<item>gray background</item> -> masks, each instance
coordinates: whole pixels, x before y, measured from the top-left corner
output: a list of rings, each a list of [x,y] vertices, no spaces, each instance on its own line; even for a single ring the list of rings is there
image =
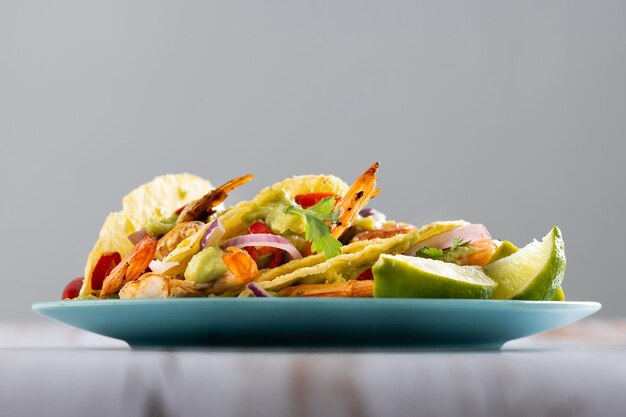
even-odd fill
[[[0,319],[35,319],[29,305],[34,301],[57,299],[66,282],[82,273],[84,262],[107,212],[117,210],[125,192],[158,174],[189,171],[218,183],[248,171],[257,179],[232,196],[231,202],[252,196],[258,188],[296,173],[335,173],[349,182],[374,161],[380,161],[381,194],[373,204],[392,218],[418,223],[457,217],[486,224],[494,236],[522,245],[545,234],[554,223],[563,228],[569,264],[564,286],[568,299],[602,301],[604,315],[626,314],[622,263],[626,249],[624,138],[626,131],[626,1],[381,1],[235,1],[213,2],[149,1],[0,1],[0,92],[1,264]]]

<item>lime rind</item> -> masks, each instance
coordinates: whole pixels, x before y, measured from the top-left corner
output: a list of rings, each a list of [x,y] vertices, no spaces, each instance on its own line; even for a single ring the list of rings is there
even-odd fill
[[[515,253],[520,250],[514,244],[508,241],[503,241],[498,247],[490,259],[488,263],[489,264],[493,263],[499,260],[509,256]]]
[[[537,241],[532,242],[512,255],[508,256],[486,266],[485,271],[498,285],[493,295],[494,299],[546,300],[551,300],[555,295],[563,280],[566,264],[563,239],[559,228],[554,226],[541,242]]]
[[[464,298],[468,299],[483,298],[490,298],[497,284],[486,275],[480,267],[472,266],[461,266],[432,259],[395,255],[382,254],[373,268],[374,282],[374,297],[385,298]]]
[[[559,287],[556,292],[554,296],[551,299],[551,301],[559,301],[557,302],[565,301],[565,296],[562,287]]]

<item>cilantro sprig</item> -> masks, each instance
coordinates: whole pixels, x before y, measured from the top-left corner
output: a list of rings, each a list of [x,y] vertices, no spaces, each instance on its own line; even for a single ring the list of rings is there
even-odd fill
[[[335,197],[325,197],[314,205],[305,209],[296,205],[291,205],[286,209],[285,213],[296,213],[301,215],[306,219],[305,234],[305,239],[311,243],[311,249],[315,252],[319,253],[323,252],[326,260],[338,255],[341,251],[342,244],[334,237],[330,234],[331,228],[327,223],[333,224],[339,220],[340,214],[339,210],[334,208],[335,202]]]
[[[441,257],[454,251],[461,247],[464,247],[472,241],[467,240],[467,241],[462,238],[458,237],[454,237],[452,243],[451,247],[447,249],[442,249],[431,247],[424,247],[419,249],[416,254],[418,256],[425,256],[431,258],[436,258]]]

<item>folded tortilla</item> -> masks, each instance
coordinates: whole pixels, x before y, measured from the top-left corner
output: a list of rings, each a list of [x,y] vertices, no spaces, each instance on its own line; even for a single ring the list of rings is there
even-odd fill
[[[123,198],[121,211],[110,213],[107,217],[100,231],[98,239],[88,256],[84,272],[84,281],[79,295],[88,295],[94,292],[91,286],[91,279],[94,267],[102,254],[106,252],[119,252],[122,257],[129,253],[134,246],[127,237],[141,228],[152,219],[169,217],[175,210],[188,203],[199,198],[214,188],[209,181],[188,173],[159,176],[135,189]]]
[[[332,282],[355,279],[365,270],[372,267],[381,254],[396,254],[403,253],[416,244],[435,235],[469,223],[462,220],[435,222],[411,231],[405,234],[401,234],[388,238],[358,241],[342,247],[340,255],[327,260],[326,261],[323,254],[312,255],[299,260],[294,260],[276,268],[265,271],[256,279],[264,289],[272,291],[278,291],[293,285]]]
[[[261,207],[275,203],[279,198],[291,200],[297,195],[311,193],[330,193],[342,196],[346,193],[349,187],[345,182],[336,176],[328,175],[306,175],[291,177],[263,189],[251,200],[241,202],[233,206],[219,216],[225,227],[226,232],[223,238],[225,240],[237,236],[245,234],[250,224],[250,214],[256,211]]]

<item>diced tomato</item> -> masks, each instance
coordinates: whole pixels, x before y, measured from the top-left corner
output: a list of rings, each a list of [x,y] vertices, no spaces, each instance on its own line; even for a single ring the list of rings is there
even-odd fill
[[[248,230],[249,234],[273,234],[273,233],[270,228],[261,221],[259,220],[258,220],[251,224]]]
[[[271,250],[272,254],[272,255],[266,266],[266,268],[274,268],[280,265],[282,260],[282,252],[280,249],[274,248],[266,248]]]
[[[258,252],[256,249],[256,247],[251,246],[243,247],[243,249],[251,256],[253,260],[257,261],[259,256],[258,257]]]
[[[325,197],[331,197],[335,194],[331,193],[308,193],[306,194],[300,194],[295,196],[295,202],[305,209],[310,207],[316,204]]]
[[[78,296],[83,283],[84,277],[79,277],[69,282],[65,287],[62,293],[61,300],[74,298]]]
[[[248,231],[249,234],[272,234],[272,231],[262,221],[258,220],[249,226]],[[259,252],[257,248],[252,246],[244,247],[244,248],[250,255],[256,262],[260,256]]]
[[[316,253],[312,251],[312,243],[308,241],[306,241],[302,250],[300,251],[303,257],[309,256],[314,254]]]
[[[91,281],[91,289],[98,290],[102,289],[103,282],[109,274],[121,261],[121,255],[117,252],[106,252],[101,255],[96,264],[93,271]]]
[[[257,247],[249,246],[244,248],[255,261],[259,261],[260,258],[266,258],[266,255],[271,255],[263,267],[266,268],[273,268],[280,265],[282,258],[282,252],[280,249],[271,247],[263,246]],[[249,234],[274,234],[266,224],[259,220],[251,224],[248,230]]]
[[[368,280],[372,280],[374,279],[373,275],[372,268],[369,268],[364,271],[357,277],[357,281]]]

